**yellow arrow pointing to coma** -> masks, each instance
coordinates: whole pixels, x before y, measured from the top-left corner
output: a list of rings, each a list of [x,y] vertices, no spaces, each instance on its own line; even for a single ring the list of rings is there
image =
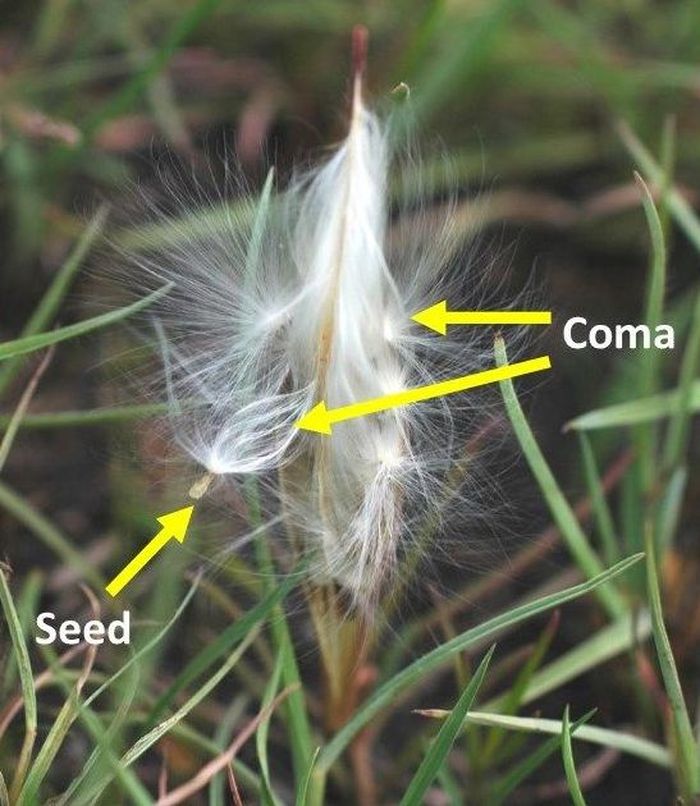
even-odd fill
[[[332,409],[327,409],[325,402],[321,401],[295,423],[296,428],[328,435],[332,434],[332,425],[340,422],[447,395],[453,394],[508,379],[552,368],[549,355],[535,358],[475,373],[449,380],[398,392]]]
[[[442,300],[436,304],[420,311],[413,315],[411,319],[424,326],[446,336],[447,325],[549,325],[552,321],[552,311],[448,311],[446,301]]]
[[[162,528],[115,577],[106,587],[106,592],[115,597],[167,543],[173,538],[182,544],[185,540],[187,529],[194,509],[193,505],[171,512],[156,518]]]

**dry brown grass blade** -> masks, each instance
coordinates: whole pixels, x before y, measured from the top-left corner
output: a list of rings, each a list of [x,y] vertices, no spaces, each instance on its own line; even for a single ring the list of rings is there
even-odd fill
[[[168,794],[168,761],[167,744],[163,750],[163,756],[158,781],[158,796],[160,800]]]
[[[97,654],[98,648],[98,644],[90,644],[88,649],[81,674],[76,682],[75,690],[75,697],[78,698],[92,670]],[[93,619],[99,620],[101,616],[101,606],[99,601],[91,589],[82,584],[80,586],[90,605],[91,612]]]
[[[27,138],[34,140],[54,140],[70,147],[78,145],[82,138],[82,134],[78,127],[71,122],[54,118],[36,108],[19,103],[14,103],[6,106],[4,112],[8,121],[13,128]]]
[[[295,685],[286,688],[266,707],[261,710],[239,733],[228,749],[207,764],[190,780],[173,790],[164,797],[159,797],[155,806],[174,806],[185,801],[205,786],[216,774],[230,765],[243,745],[253,734],[262,720],[266,718],[282,701],[299,687]]]
[[[73,687],[54,720],[24,780],[16,776],[15,781],[22,781],[16,797],[16,803],[34,803],[38,801],[41,784],[50,769],[78,714],[81,692],[92,671],[99,646],[95,644],[88,646],[81,671]],[[97,598],[88,587],[80,585],[88,601],[93,618],[100,619],[101,607]],[[13,783],[12,797],[15,784]]]
[[[621,757],[621,753],[613,748],[606,748],[579,766],[578,773],[579,783],[584,791],[592,788],[599,784],[600,782]],[[544,801],[568,799],[569,789],[566,781],[564,778],[540,785],[531,790],[533,796],[530,802],[540,803]],[[527,801],[527,794],[522,796]]]
[[[227,768],[227,776],[230,790],[235,806],[244,806],[244,803],[237,785],[232,765],[230,763]]]
[[[3,736],[9,725],[17,714],[21,712],[23,705],[23,697],[18,695],[10,700],[0,713],[0,739]],[[88,645],[84,642],[70,648],[58,658],[58,664],[62,666],[66,665],[74,658],[86,650]],[[34,689],[38,691],[48,686],[54,681],[55,675],[53,669],[49,668],[42,672],[34,678]]]
[[[10,420],[0,445],[0,471],[2,470],[21,422],[32,399],[41,378],[51,362],[56,346],[52,345],[44,354],[32,374],[28,383]]]

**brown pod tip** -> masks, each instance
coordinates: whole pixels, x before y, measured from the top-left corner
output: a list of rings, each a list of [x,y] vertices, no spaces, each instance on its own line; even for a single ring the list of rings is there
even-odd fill
[[[363,25],[357,25],[353,28],[352,35],[352,61],[353,77],[357,80],[361,80],[365,72],[367,60],[368,40],[369,36],[368,29]]]

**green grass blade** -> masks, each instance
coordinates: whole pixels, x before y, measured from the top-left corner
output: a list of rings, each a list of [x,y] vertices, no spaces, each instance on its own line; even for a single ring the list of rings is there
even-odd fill
[[[139,739],[122,758],[122,762],[126,767],[135,761],[162,736],[166,735],[173,725],[178,723],[214,689],[234,667],[258,635],[261,618],[257,625],[247,630],[245,636],[240,644],[210,678],[198,688],[196,692],[171,716],[164,720]]]
[[[639,544],[642,538],[644,513],[643,508],[643,492],[638,463],[633,462],[623,478],[620,486],[619,499],[619,510],[620,532],[623,537],[624,545],[623,550],[627,553],[644,547]],[[639,589],[640,581],[639,568],[632,579],[635,592]]]
[[[72,339],[119,321],[147,307],[170,291],[171,285],[167,285],[129,305],[82,321],[77,323],[46,332],[28,336],[0,344],[0,360],[4,360],[35,351],[66,340]]]
[[[401,800],[401,806],[420,806],[427,790],[434,780],[441,766],[445,763],[449,753],[458,735],[463,728],[465,716],[475,699],[484,678],[495,649],[495,645],[490,648],[456,703],[424,757]]]
[[[663,229],[660,218],[649,189],[639,174],[635,172],[635,179],[642,194],[642,202],[651,241],[651,258],[646,298],[645,323],[652,333],[662,321],[666,282],[666,252]],[[641,481],[644,493],[649,491],[656,476],[657,433],[655,428],[648,423],[637,427],[634,434]],[[659,389],[659,350],[649,350],[644,353],[638,377],[638,391],[640,396],[649,397]]]
[[[92,693],[85,701],[85,706],[89,706],[121,677],[132,666],[137,663],[152,649],[158,645],[178,620],[195,594],[199,585],[200,577],[196,577],[172,616],[158,632],[132,655],[127,662],[121,665],[119,669]]]
[[[605,628],[579,643],[570,650],[535,673],[521,699],[522,704],[527,704],[561,687],[568,682],[582,674],[595,668],[622,653],[629,650],[649,636],[651,632],[651,624],[649,614],[645,611],[635,615],[630,614]],[[483,706],[488,710],[502,711],[505,697],[500,696],[491,700]]]
[[[567,50],[575,58],[577,78],[582,79],[607,107],[614,109],[625,108],[628,96],[622,74],[596,37],[596,33],[587,22],[585,13],[579,13],[558,3],[539,0],[539,2],[529,4],[529,9],[545,33]]]
[[[449,662],[456,653],[462,652],[471,646],[496,634],[501,630],[553,609],[563,604],[593,591],[619,574],[623,573],[640,560],[644,554],[637,554],[625,559],[596,577],[564,590],[527,603],[490,619],[462,633],[419,658],[376,689],[322,750],[319,759],[319,769],[328,770],[362,728],[406,690],[423,679],[425,675]]]
[[[514,430],[529,466],[549,507],[553,519],[556,523],[571,554],[586,577],[593,578],[602,571],[603,566],[590,545],[571,507],[565,498],[530,428],[515,391],[512,381],[508,379],[499,383],[506,409]],[[611,617],[618,618],[626,612],[628,606],[617,590],[610,586],[604,586],[597,589],[597,595]],[[495,350],[496,362],[499,367],[507,364],[506,347],[500,336],[495,342]]]
[[[279,605],[272,613],[270,626],[275,644],[283,659],[282,680],[285,687],[294,687],[284,703],[283,712],[286,718],[297,784],[305,774],[315,747],[306,707],[304,692],[289,628],[283,606]],[[275,571],[266,533],[262,531],[255,542],[256,559],[266,587],[269,592],[275,589]],[[248,504],[251,524],[257,527],[262,524],[258,486],[253,479],[245,487],[246,500]],[[314,791],[320,794],[324,786],[320,775],[313,779]]]
[[[656,540],[659,551],[661,555],[671,546],[680,520],[683,502],[687,485],[688,473],[685,467],[681,466],[676,469],[667,484],[657,509]]]
[[[21,750],[17,759],[13,780],[10,789],[10,800],[14,803],[24,782],[31,759],[37,732],[37,703],[32,670],[27,646],[19,617],[16,610],[4,568],[0,566],[0,603],[4,613],[17,663],[24,705],[25,727],[25,734]]]
[[[224,233],[230,230],[230,222],[232,218],[242,226],[247,220],[252,222],[254,209],[251,205],[238,202],[211,204],[203,209],[179,217],[119,230],[111,238],[118,249],[136,253],[144,252],[165,247],[175,248],[188,241],[209,238],[213,235]]]
[[[696,745],[691,722],[685,702],[670,642],[664,621],[659,584],[657,575],[652,530],[648,528],[645,535],[646,551],[647,593],[651,611],[653,636],[660,668],[669,702],[674,730],[680,783],[686,797],[689,801],[700,792],[700,755]]]
[[[600,475],[591,441],[584,431],[580,431],[578,435],[583,460],[584,474],[588,492],[592,505],[594,516],[600,537],[604,555],[607,563],[612,565],[620,557],[620,550],[613,519],[607,500],[603,491]]]
[[[181,740],[197,751],[203,751],[208,755],[215,758],[229,745],[222,746],[215,740],[206,736],[186,722],[182,721],[172,727],[172,736]],[[95,787],[99,788],[104,785],[101,781],[87,783],[85,793],[72,794],[69,798],[67,791],[57,799],[55,806],[76,806],[87,802],[91,804],[95,803]],[[238,759],[234,759],[233,764],[234,769],[241,782],[250,789],[251,793],[257,795],[260,791],[260,782],[258,777],[251,769]],[[110,761],[113,766],[114,777],[118,778],[120,773],[135,777],[135,771],[123,767],[120,760],[114,756]],[[140,723],[144,715],[134,709],[125,715],[131,723]],[[112,747],[108,744],[98,746],[98,751],[103,752],[112,752]],[[122,710],[121,706],[117,711],[116,718],[120,717]],[[224,726],[228,718],[224,716],[220,724]],[[111,721],[113,714],[105,714]],[[110,731],[108,730],[103,736],[109,737]],[[90,711],[86,711],[94,718],[94,714]],[[217,730],[217,739],[221,733]],[[103,740],[98,736],[98,743]],[[239,702],[238,698],[233,702]]]
[[[3,188],[4,210],[9,213],[8,222],[12,236],[11,246],[20,262],[25,262],[36,256],[39,244],[44,243],[45,233],[44,200],[42,191],[43,177],[38,176],[38,164],[35,157],[35,151],[27,139],[15,136],[4,137],[0,156],[3,179]],[[8,233],[3,240],[6,254],[10,246]]]
[[[85,558],[83,554],[74,549],[70,542],[52,523],[36,510],[24,499],[0,481],[0,505],[41,540],[43,544],[75,570],[94,587],[100,590],[104,588],[105,582],[103,578]]]
[[[669,241],[669,222],[670,212],[668,208],[668,194],[673,182],[676,163],[677,136],[676,127],[676,120],[674,115],[670,115],[665,118],[662,130],[660,153],[660,163],[662,170],[663,182],[659,190],[659,215],[665,242]]]
[[[663,230],[657,209],[650,191],[641,176],[635,171],[635,179],[641,191],[643,208],[651,241],[651,266],[647,288],[645,314],[645,322],[652,332],[662,321],[666,284],[666,250]],[[644,394],[649,395],[655,390],[649,386],[653,379],[646,377],[644,381],[642,390]],[[653,355],[658,351],[650,351]]]
[[[506,714],[515,714],[521,706],[523,698],[537,669],[548,650],[554,637],[559,619],[556,612],[539,637],[530,656],[517,675],[502,701],[502,712]],[[479,751],[480,757],[486,766],[494,756],[501,744],[503,736],[503,730],[496,728],[490,732]]]
[[[30,804],[38,802],[39,788],[76,717],[76,708],[71,696],[62,705],[57,715],[52,719],[50,728],[29,771],[17,802]]]
[[[108,764],[110,780],[116,780],[125,793],[129,795],[129,802],[142,806],[149,806],[152,801],[147,791],[133,771],[127,769],[120,762],[112,747],[112,736],[126,715],[137,690],[135,684],[131,689],[121,705],[121,713],[115,716],[110,727],[106,730],[97,714],[83,704],[79,697],[74,700],[81,721],[87,732],[97,745],[97,749]],[[73,690],[65,671],[56,661],[56,656],[50,648],[45,647],[46,654],[53,654],[56,675],[67,696],[71,696]],[[61,806],[78,806],[91,800],[77,796],[67,802],[65,795],[60,799]]]
[[[97,237],[101,234],[107,215],[107,206],[102,206],[82,233],[72,252],[59,270],[36,308],[23,328],[21,337],[26,338],[41,333],[53,320],[72,282],[81,266],[86,255]],[[18,356],[0,366],[0,395],[22,367],[22,359]]]
[[[138,691],[138,684],[141,676],[139,667],[134,666],[135,656],[139,653],[133,653],[129,661],[123,668],[123,672],[129,672],[129,676],[124,682],[122,689],[115,696],[119,704],[114,714],[110,714],[108,728],[104,730],[98,716],[90,710],[89,704],[95,700],[99,691],[94,693],[84,703],[78,703],[80,718],[96,741],[96,745],[82,766],[78,775],[73,778],[68,789],[62,794],[59,805],[72,804],[77,800],[82,787],[91,787],[91,781],[99,780],[102,773],[97,764],[104,763],[117,773],[124,789],[138,789],[138,781],[134,781],[135,775],[132,771],[121,770],[114,746],[121,728],[128,719],[132,705]],[[105,687],[121,676],[122,668],[114,676],[103,683]]]
[[[71,727],[86,705],[80,705],[80,691],[82,684],[80,677],[73,687],[68,690],[66,699],[57,715],[52,721],[50,728],[33,763],[19,797],[19,803],[33,804],[39,801],[39,790],[42,782],[49,771]],[[120,713],[111,719],[108,731],[103,731],[96,716],[89,727],[92,733],[100,736],[99,748],[108,743],[123,721],[134,698],[137,690],[136,680],[128,690],[120,705]],[[133,796],[134,802],[146,805],[151,802],[147,792],[132,775],[125,775],[126,785]],[[86,771],[84,767],[80,776]],[[113,764],[117,761],[114,757]]]
[[[297,780],[303,775],[308,766],[314,751],[314,745],[311,728],[306,708],[304,692],[301,683],[299,671],[291,635],[281,606],[272,615],[271,629],[275,637],[275,641],[283,657],[282,680],[286,687],[297,684],[299,688],[295,690],[289,695],[284,713],[287,715],[292,752],[295,760],[295,767]]]
[[[665,769],[670,769],[672,762],[671,755],[666,747],[634,734],[596,726],[581,727],[576,734],[575,739],[602,746],[613,748],[623,753],[629,754]],[[484,711],[472,712],[467,713],[466,722],[492,727],[501,727],[506,730],[552,735],[561,738],[562,722],[559,720],[535,717],[510,716]],[[593,710],[588,716],[592,716]]]
[[[202,749],[214,758],[218,756],[230,743],[230,739],[226,746],[204,735],[185,722],[180,722],[172,728],[172,735],[183,739],[198,749]],[[234,759],[233,764],[234,770],[240,781],[257,796],[261,790],[261,784],[259,778],[248,766],[238,759]],[[217,731],[216,738],[221,739],[222,735],[230,736],[235,725],[230,725],[230,733]],[[220,725],[229,729],[226,723],[226,716]]]
[[[623,144],[641,170],[653,184],[659,187],[663,187],[664,181],[664,169],[647,149],[628,125],[619,121],[615,129]],[[700,221],[690,205],[675,187],[670,187],[667,192],[665,200],[669,211],[678,225],[695,247],[700,251]]]
[[[210,694],[213,689],[228,675],[256,638],[260,628],[259,624],[248,630],[244,639],[212,676],[206,680],[194,694],[168,718],[164,720],[138,739],[119,761],[120,769],[126,769],[136,761],[159,740],[167,734]],[[81,797],[80,803],[86,803],[91,802],[104,791],[114,778],[114,774],[111,770],[98,782],[86,791]]]
[[[151,82],[166,66],[178,47],[216,8],[222,0],[200,0],[176,17],[176,22],[170,32],[162,38],[160,46],[126,84],[101,108],[84,123],[83,130],[85,140],[108,120],[133,110],[136,102],[148,87]]]
[[[30,414],[23,417],[19,427],[25,429],[46,429],[66,427],[89,427],[116,424],[163,415],[168,412],[169,406],[165,403],[155,403],[151,404],[129,405],[101,408],[90,410],[67,411],[47,413]],[[10,422],[10,417],[6,415],[0,415],[0,431],[6,429]]]
[[[311,789],[311,784],[313,773],[321,748],[317,747],[314,751],[309,760],[309,764],[304,776],[300,780],[297,789],[295,801],[295,806],[307,806]]]
[[[441,46],[437,54],[430,48],[430,59],[416,61],[416,76],[399,75],[396,81],[415,81],[418,89],[413,106],[416,117],[426,119],[444,103],[454,91],[455,83],[463,85],[473,72],[487,60],[493,43],[521,4],[521,0],[500,0],[484,7],[481,14],[471,20],[469,25],[465,27],[462,20],[453,18],[460,8],[447,3],[442,6],[445,11],[444,20],[432,22],[434,29],[449,40],[449,44]]]
[[[525,780],[531,775],[553,754],[561,747],[561,726],[559,722],[555,722],[556,728],[556,735],[542,743],[536,750],[512,768],[508,772],[494,787],[489,802],[496,806],[501,803]],[[571,734],[578,738],[578,732],[581,728],[594,714],[596,710],[592,710],[571,725]]]
[[[274,169],[270,167],[257,204],[245,261],[245,281],[248,286],[255,276],[260,260],[261,250],[270,207],[274,178]],[[228,206],[225,210],[230,211]]]
[[[665,442],[663,456],[663,465],[665,470],[669,472],[676,468],[681,461],[687,445],[687,440],[692,410],[693,387],[700,365],[700,292],[697,292],[692,321],[686,346],[682,358],[676,406],[676,410],[672,415]]]
[[[41,571],[35,569],[28,574],[18,598],[16,608],[23,634],[26,640],[33,626],[34,615],[37,611],[37,607],[41,594],[43,576]],[[16,654],[11,654],[5,661],[5,667],[0,688],[0,699],[4,699],[15,684],[18,671]]]
[[[217,729],[213,738],[214,744],[219,748],[219,753],[224,752],[230,746],[235,728],[241,721],[250,703],[250,697],[246,694],[241,694],[233,700],[219,721]],[[213,777],[209,785],[208,806],[228,806],[224,786],[226,776],[223,772]],[[261,782],[257,783],[256,794],[262,795]]]
[[[0,806],[11,806],[9,794],[3,774],[0,771]]]
[[[278,806],[279,802],[273,790],[270,778],[267,744],[271,712],[261,720],[256,733],[256,748],[263,787],[261,794],[263,803],[267,806]],[[260,711],[264,712],[273,701],[279,687],[283,664],[283,655],[280,650],[273,671],[269,679],[261,702]]]
[[[23,391],[13,413],[9,419],[8,425],[0,442],[0,474],[3,468],[12,448],[17,433],[41,378],[51,362],[53,350],[49,349],[44,354],[33,371],[30,378]]]
[[[445,801],[448,806],[463,806],[463,787],[451,770],[444,765],[438,770],[437,781],[442,791]]]
[[[561,743],[562,755],[566,778],[570,795],[574,806],[587,806],[578,779],[573,754],[571,736],[571,728],[569,720],[569,706],[565,708],[562,724],[561,737]]]
[[[269,593],[240,619],[227,627],[214,641],[209,644],[191,660],[154,705],[151,714],[149,724],[154,724],[162,715],[174,700],[177,694],[189,685],[223,656],[252,629],[268,618],[275,606],[290,592],[297,582],[297,576],[292,574],[280,585]]]
[[[627,402],[612,405],[590,411],[573,419],[567,423],[566,430],[594,430],[629,426],[671,417],[678,412],[682,392],[680,388],[669,392]],[[700,412],[700,381],[694,381],[689,388],[686,410],[689,414]]]

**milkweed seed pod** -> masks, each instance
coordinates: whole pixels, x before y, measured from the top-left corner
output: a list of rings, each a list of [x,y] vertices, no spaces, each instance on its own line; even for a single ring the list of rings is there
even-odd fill
[[[276,487],[277,507],[302,540],[317,578],[342,585],[356,606],[371,607],[388,587],[402,558],[419,549],[428,522],[435,532],[456,501],[469,501],[454,472],[469,434],[484,419],[485,393],[443,398],[338,423],[329,437],[298,430],[294,424],[321,399],[331,408],[462,375],[491,365],[491,342],[480,332],[434,335],[410,320],[412,314],[444,298],[461,303],[466,288],[471,308],[483,303],[476,268],[463,258],[454,204],[432,205],[421,196],[419,161],[398,151],[391,122],[385,124],[365,106],[360,68],[356,69],[348,134],[321,166],[294,176],[285,189],[276,192],[271,172],[261,193],[226,204],[197,195],[197,224],[190,236],[178,231],[128,256],[140,287],[173,283],[168,295],[154,310],[174,437],[184,450],[212,475],[226,477],[283,475]],[[410,185],[410,200],[402,210],[392,200]],[[179,220],[192,212],[186,202]]]

